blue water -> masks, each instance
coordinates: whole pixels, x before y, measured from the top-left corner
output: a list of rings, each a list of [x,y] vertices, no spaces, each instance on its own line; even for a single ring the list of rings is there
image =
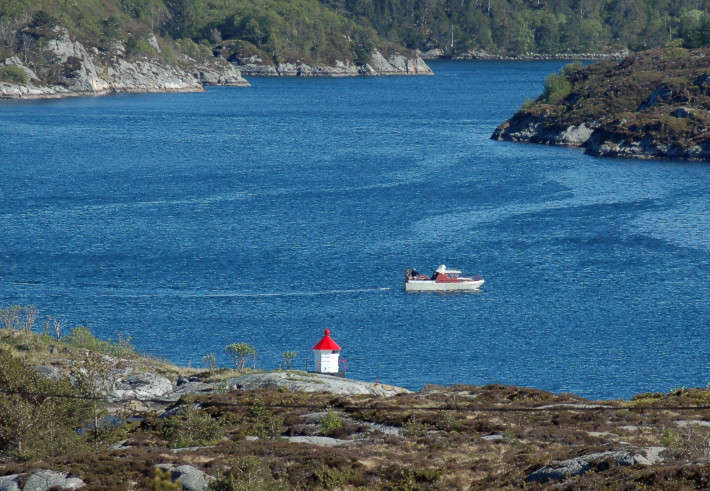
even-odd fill
[[[560,67],[562,62],[433,62],[436,76],[338,79],[251,79],[251,88],[214,88],[199,94],[125,95],[0,104],[0,305],[31,304],[73,326],[85,325],[103,339],[129,334],[139,351],[200,367],[203,355],[214,352],[222,366],[231,363],[223,348],[233,342],[246,342],[259,349],[258,367],[277,368],[283,351],[298,351],[295,366],[301,369],[326,327],[342,347],[349,377],[420,389],[426,383],[514,384],[599,398],[628,397],[635,393],[710,383],[710,200],[710,164],[595,159],[578,150],[490,141],[492,130],[515,112],[526,97],[536,97],[546,76]],[[401,283],[406,266],[429,272],[441,264],[484,276],[487,282],[478,294],[406,294]]]

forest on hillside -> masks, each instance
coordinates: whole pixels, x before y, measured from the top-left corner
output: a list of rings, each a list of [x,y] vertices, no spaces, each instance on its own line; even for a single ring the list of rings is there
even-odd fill
[[[443,54],[457,56],[473,51],[516,55],[528,53],[550,54],[565,53],[600,53],[625,49],[636,51],[676,44],[688,48],[704,46],[710,42],[710,15],[707,11],[710,2],[704,0],[322,0],[337,12],[346,12],[362,25],[371,26],[381,35],[393,42],[426,52],[438,48]]]
[[[157,56],[148,40],[155,33],[162,41],[160,56],[170,63],[179,52],[194,58],[209,58],[216,52],[227,58],[257,54],[267,62],[297,61],[328,64],[338,59],[349,59],[361,64],[367,63],[374,48],[403,47],[444,56],[509,55],[603,53],[671,46],[693,48],[710,45],[710,0],[304,0],[3,0],[0,4],[0,60],[18,52],[27,57],[50,37],[51,28],[62,25],[77,39],[110,53],[113,46],[121,42],[129,56]]]

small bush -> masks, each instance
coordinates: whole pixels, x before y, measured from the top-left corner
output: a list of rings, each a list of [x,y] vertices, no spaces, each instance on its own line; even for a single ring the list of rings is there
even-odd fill
[[[571,85],[566,76],[562,73],[550,74],[545,81],[545,86],[543,94],[541,97],[541,102],[548,104],[554,104],[560,101],[570,94],[571,90]]]
[[[426,423],[420,421],[414,416],[412,416],[406,420],[403,426],[405,436],[416,439],[424,435],[428,431],[429,427]]]
[[[180,448],[196,446],[201,446],[213,444],[222,439],[224,435],[223,424],[219,421],[214,419],[207,413],[190,405],[182,408],[178,414],[167,419],[161,430],[164,437],[168,440],[169,444],[172,448]]]
[[[217,369],[217,362],[216,358],[213,353],[208,353],[208,354],[202,357],[202,361],[208,368],[211,372],[216,371]]]
[[[685,58],[689,57],[689,51],[681,47],[674,47],[667,50],[664,57],[668,59],[674,59]]]
[[[214,57],[211,49],[208,44],[197,44],[191,39],[187,38],[183,38],[176,41],[175,43],[182,53],[199,62],[204,62],[208,61]]]
[[[453,412],[447,411],[438,414],[435,425],[436,429],[441,431],[450,432],[458,431],[461,426],[454,416]]]
[[[536,101],[535,99],[531,99],[527,97],[526,96],[525,100],[522,105],[522,109],[524,110],[529,109],[535,105]]]
[[[127,39],[125,44],[126,54],[130,56],[140,57],[143,56],[150,56],[155,54],[154,48],[145,40],[141,39],[137,39],[133,35]]]
[[[282,420],[274,417],[268,412],[263,404],[259,402],[255,402],[249,410],[247,414],[244,418],[245,432],[247,435],[275,439],[280,437],[285,430]]]
[[[20,67],[16,65],[8,65],[0,68],[0,81],[3,81],[23,85],[27,83],[28,77],[25,71]]]
[[[322,488],[327,490],[343,488],[354,481],[360,479],[362,472],[349,467],[334,468],[326,465],[323,465],[320,470],[315,471],[315,477]]]
[[[73,329],[69,335],[64,340],[68,345],[78,348],[86,349],[103,353],[107,351],[109,342],[102,341],[95,337],[87,327],[81,326]]]
[[[213,491],[275,491],[288,489],[284,483],[275,479],[272,475],[270,470],[264,462],[254,457],[246,457],[232,460],[228,469],[218,475],[216,479],[210,482],[207,489]]]
[[[319,425],[321,433],[325,435],[329,435],[335,431],[343,427],[343,421],[341,416],[335,411],[331,408],[328,408],[326,414],[320,418]]]

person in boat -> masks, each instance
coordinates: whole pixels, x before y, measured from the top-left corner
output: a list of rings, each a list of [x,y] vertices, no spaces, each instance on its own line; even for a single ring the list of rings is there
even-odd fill
[[[412,271],[412,278],[417,278],[415,277],[419,276],[419,274],[415,267]]]
[[[410,274],[410,270],[408,266],[405,271],[405,277],[406,281],[409,281],[411,277]]]

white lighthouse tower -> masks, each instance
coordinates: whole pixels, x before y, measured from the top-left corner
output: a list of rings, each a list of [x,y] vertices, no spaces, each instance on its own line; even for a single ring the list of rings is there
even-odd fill
[[[315,372],[330,374],[337,374],[339,370],[339,352],[341,349],[339,345],[330,337],[330,329],[325,329],[325,336],[313,347],[315,366]]]

